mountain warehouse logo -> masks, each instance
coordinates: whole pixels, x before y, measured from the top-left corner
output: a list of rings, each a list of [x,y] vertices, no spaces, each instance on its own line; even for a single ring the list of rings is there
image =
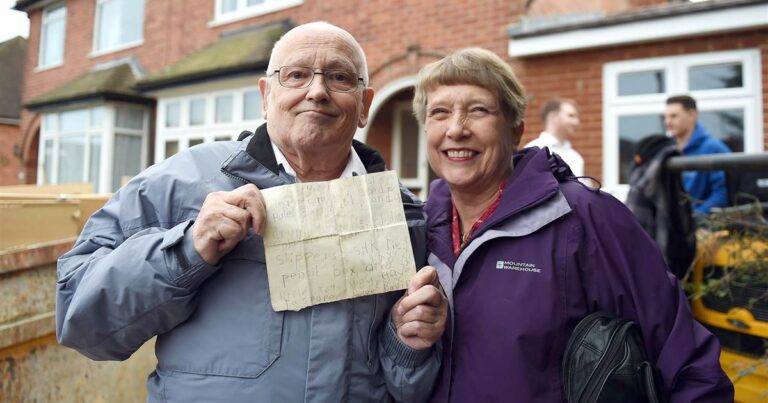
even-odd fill
[[[536,268],[535,264],[531,263],[517,262],[509,261],[505,261],[499,260],[496,264],[496,269],[505,270],[512,270],[516,271],[529,272],[540,273],[542,269]]]

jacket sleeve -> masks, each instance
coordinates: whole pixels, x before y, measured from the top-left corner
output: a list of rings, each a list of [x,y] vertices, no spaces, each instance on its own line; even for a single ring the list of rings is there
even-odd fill
[[[112,197],[105,206],[90,218],[73,249],[59,258],[57,270],[56,313],[56,330],[59,343],[74,348],[94,360],[122,360],[127,358],[152,336],[169,331],[190,316],[195,307],[197,287],[218,268],[205,263],[193,248],[191,240],[190,221],[173,222],[158,214],[158,207],[150,203],[145,182],[138,176]]]
[[[667,271],[663,258],[653,242],[645,233],[631,214],[620,202],[604,194],[595,196],[588,205],[575,208],[581,216],[581,230],[576,234],[575,249],[580,272],[585,273],[586,292],[591,311],[605,311],[636,321],[641,327],[649,358],[660,370],[664,390],[672,402],[721,402],[733,400],[733,386],[719,365],[720,346],[718,340],[693,318],[688,301],[675,277]]]
[[[724,171],[714,171],[706,173],[708,185],[711,191],[707,197],[699,204],[695,208],[695,212],[698,214],[706,214],[710,212],[712,207],[724,207],[728,205],[728,197],[726,183],[726,177]]]
[[[380,336],[380,359],[388,391],[395,401],[402,402],[425,402],[430,396],[440,368],[442,353],[440,341],[431,348],[426,350],[415,350],[403,343],[396,334],[394,326],[390,320],[382,329]]]
[[[428,400],[439,373],[442,357],[440,340],[428,350],[415,350],[408,346],[400,340],[391,321],[389,310],[387,310],[386,323],[380,327],[379,340],[379,357],[388,391],[397,402],[422,402]],[[420,202],[412,204],[406,204],[405,209],[415,262],[418,269],[426,264],[426,219]]]

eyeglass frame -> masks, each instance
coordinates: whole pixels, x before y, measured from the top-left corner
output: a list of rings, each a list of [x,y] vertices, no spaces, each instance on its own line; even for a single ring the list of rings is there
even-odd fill
[[[280,74],[277,74],[278,82],[282,87],[290,89],[301,89],[308,88],[312,83],[316,75],[320,74],[327,78],[326,74],[330,72],[340,72],[352,74],[357,76],[357,85],[348,91],[342,91],[333,89],[328,84],[324,84],[329,91],[341,93],[351,93],[357,90],[357,89],[361,84],[365,87],[365,82],[364,78],[354,73],[349,72],[345,70],[335,69],[326,69],[297,66],[287,65],[289,66],[282,66],[275,70],[271,71],[267,76],[271,78],[277,73],[279,73],[281,69],[290,67],[301,68],[309,70],[312,72],[312,76],[308,81],[306,85],[299,87],[290,87],[283,84],[280,77]]]

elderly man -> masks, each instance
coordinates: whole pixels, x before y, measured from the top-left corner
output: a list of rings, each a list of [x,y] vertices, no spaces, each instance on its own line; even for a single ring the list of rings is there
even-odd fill
[[[570,141],[575,135],[577,129],[580,123],[577,110],[574,101],[558,99],[553,99],[545,103],[541,113],[541,118],[545,126],[545,130],[538,137],[524,146],[527,147],[536,146],[541,148],[548,147],[550,151],[556,153],[561,156],[571,169],[575,176],[579,177],[584,175],[584,162],[583,158],[572,146]]]
[[[696,102],[692,97],[685,95],[677,95],[667,99],[664,115],[665,125],[669,133],[676,141],[678,150],[684,155],[688,156],[721,153],[730,153],[731,151],[724,143],[710,134],[698,121],[698,112]],[[728,199],[725,173],[721,171],[683,171],[682,178],[684,187],[693,200],[694,214],[699,215],[708,214],[713,207],[725,207],[728,203]]]
[[[241,142],[216,142],[193,148],[144,171],[122,189],[90,219],[74,248],[59,259],[56,320],[58,341],[98,360],[127,358],[146,341],[157,334],[157,368],[148,378],[149,401],[180,402],[345,402],[422,401],[428,396],[438,372],[440,352],[435,344],[443,332],[448,307],[433,268],[421,269],[410,281],[406,295],[401,292],[367,296],[318,305],[295,312],[275,312],[271,308],[261,233],[266,215],[259,189],[301,182],[326,180],[384,170],[384,163],[377,152],[353,140],[356,128],[365,126],[373,92],[368,83],[364,51],[348,32],[326,23],[310,23],[291,30],[273,48],[267,75],[259,81],[267,123]],[[402,196],[417,264],[424,262],[424,217],[420,201],[403,189]]]

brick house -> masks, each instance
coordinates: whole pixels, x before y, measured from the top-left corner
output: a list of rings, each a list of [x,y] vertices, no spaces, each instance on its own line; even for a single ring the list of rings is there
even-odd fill
[[[0,185],[18,184],[18,176],[20,165],[19,151],[20,135],[20,109],[22,89],[21,85],[26,51],[26,39],[17,37],[0,43],[0,65],[2,69],[0,75]]]
[[[662,116],[666,97],[686,93],[697,99],[700,121],[709,131],[726,142],[732,150],[756,153],[765,151],[768,113],[765,102],[768,89],[768,68],[765,63],[768,52],[768,4],[764,1],[734,0],[711,0],[700,2],[673,2],[627,10],[610,15],[581,13],[569,19],[541,17],[538,25],[525,20],[510,29],[508,55],[525,66],[523,79],[533,99],[531,105],[533,110],[549,97],[558,96],[575,99],[579,104],[581,124],[574,146],[585,157],[587,173],[600,179],[604,188],[622,198],[628,189],[626,185],[635,142],[649,134],[665,132]],[[536,118],[529,113],[529,122]]]
[[[431,175],[425,160],[423,136],[409,104],[418,68],[456,49],[469,46],[488,47],[513,65],[529,92],[530,104],[524,141],[532,139],[543,127],[537,116],[543,101],[554,96],[573,98],[579,103],[583,124],[574,144],[587,160],[586,173],[602,180],[609,189],[621,189],[620,167],[632,142],[644,134],[660,130],[658,119],[666,95],[688,91],[700,99],[709,121],[728,130],[727,135],[752,153],[764,150],[766,68],[761,61],[768,50],[768,20],[763,0],[714,0],[699,2],[652,0],[534,0],[461,2],[456,0],[442,2],[409,0],[353,2],[305,0],[18,0],[15,6],[30,16],[30,34],[24,85],[24,110],[21,117],[23,177],[27,183],[93,181],[98,191],[112,191],[139,169],[200,142],[235,138],[242,129],[253,129],[262,121],[257,80],[264,72],[272,43],[290,26],[322,19],[347,29],[358,38],[367,53],[371,85],[376,91],[368,127],[359,131],[356,137],[377,147],[409,186],[423,193]]]

